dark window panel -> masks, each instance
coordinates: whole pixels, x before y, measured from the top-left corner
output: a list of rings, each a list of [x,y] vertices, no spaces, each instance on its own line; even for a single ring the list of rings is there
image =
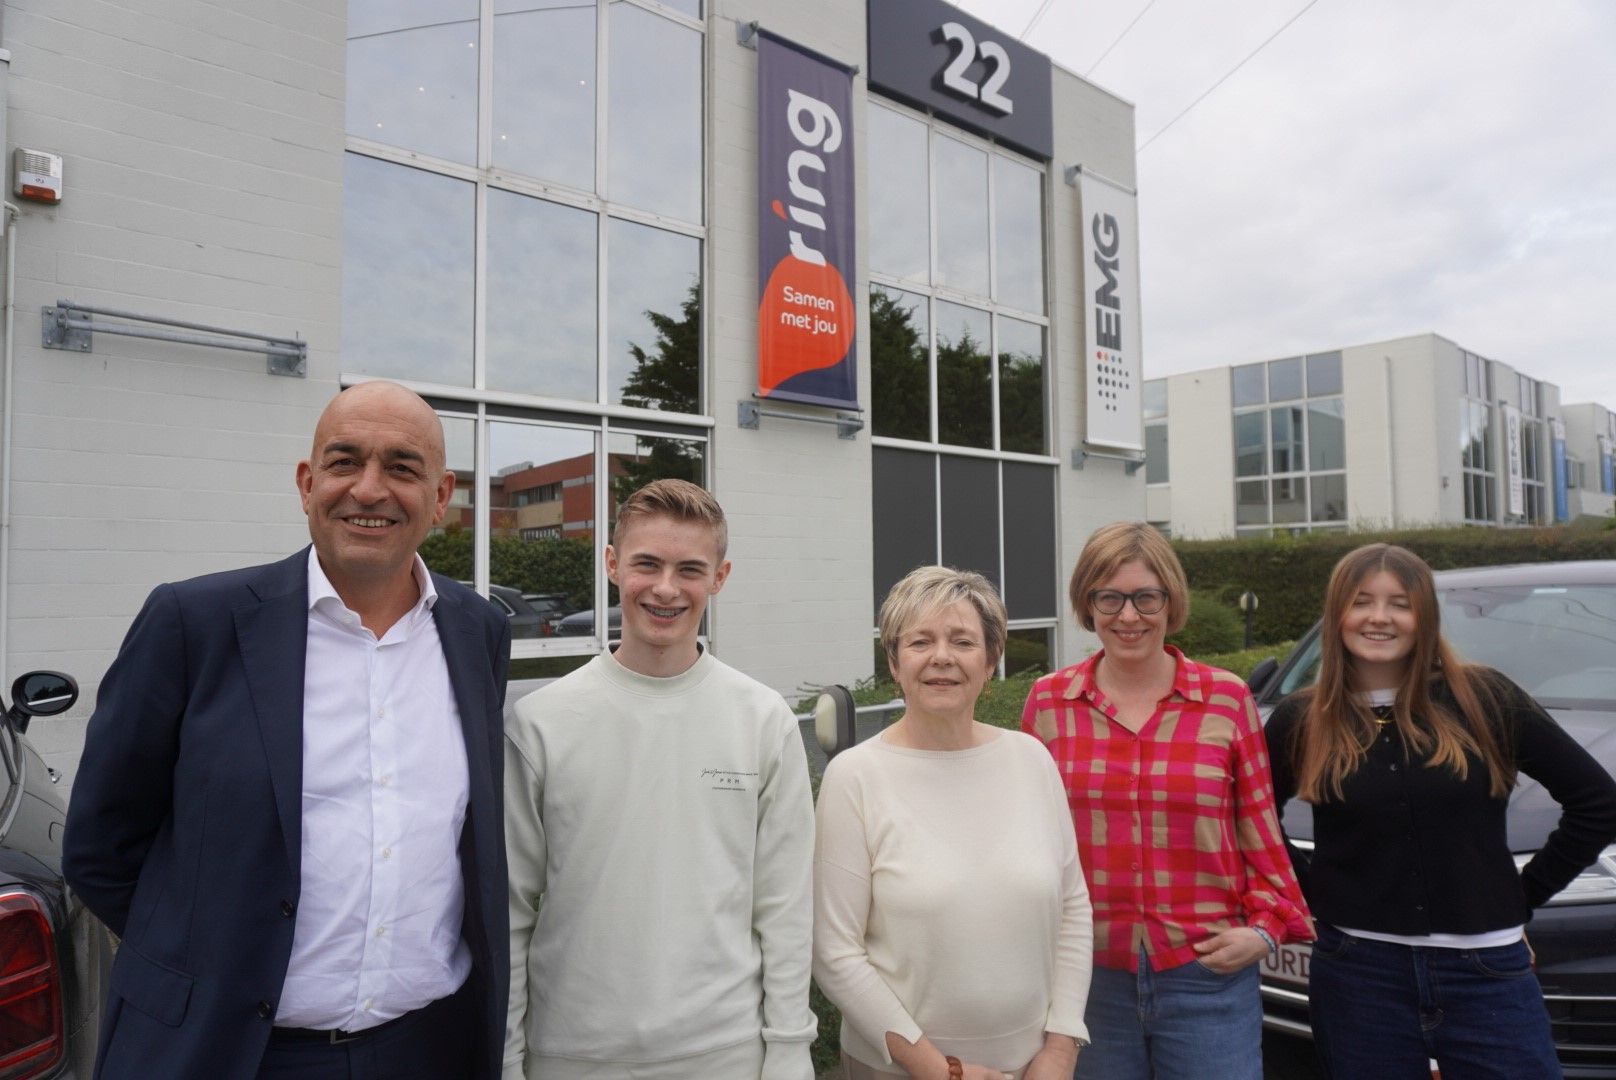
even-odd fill
[[[975,458],[962,458],[943,455],[941,459],[941,517],[942,563],[956,568],[976,571],[1000,587],[1000,563],[998,505],[998,462]]]
[[[873,533],[873,583],[875,608],[877,612],[891,587],[916,566],[933,564],[937,561],[936,524],[937,520],[935,454],[877,447],[872,451]]]
[[[1058,616],[1063,592],[1059,584],[1058,558],[1055,544],[1056,526],[1055,468],[1031,463],[1003,462],[1005,570],[1004,596],[1011,619],[1053,618]]]

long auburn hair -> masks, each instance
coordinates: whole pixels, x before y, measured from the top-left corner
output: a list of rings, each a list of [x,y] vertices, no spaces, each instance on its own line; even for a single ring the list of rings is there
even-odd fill
[[[1373,715],[1351,686],[1353,660],[1343,644],[1341,623],[1366,579],[1380,571],[1390,572],[1407,594],[1415,623],[1414,641],[1397,692],[1393,720],[1407,747],[1417,753],[1431,755],[1426,767],[1444,767],[1463,780],[1471,767],[1467,755],[1476,755],[1489,772],[1491,795],[1505,798],[1515,782],[1515,764],[1506,756],[1490,717],[1497,713],[1497,692],[1477,667],[1461,662],[1440,633],[1440,616],[1431,569],[1421,558],[1403,547],[1377,542],[1351,551],[1336,564],[1329,581],[1321,627],[1321,662],[1318,680],[1307,698],[1305,717],[1293,749],[1299,798],[1314,804],[1342,797],[1344,781],[1362,764],[1379,728]],[[1432,684],[1439,678],[1446,680],[1458,709],[1456,713],[1432,700]]]

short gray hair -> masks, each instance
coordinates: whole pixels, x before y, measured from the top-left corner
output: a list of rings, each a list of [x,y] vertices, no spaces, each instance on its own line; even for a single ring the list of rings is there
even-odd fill
[[[878,621],[880,641],[890,663],[895,659],[900,638],[907,629],[933,612],[961,601],[967,601],[977,613],[982,624],[985,650],[991,667],[996,667],[1003,653],[1007,634],[1007,616],[1005,607],[994,585],[980,574],[938,565],[918,567],[893,586],[882,604]]]

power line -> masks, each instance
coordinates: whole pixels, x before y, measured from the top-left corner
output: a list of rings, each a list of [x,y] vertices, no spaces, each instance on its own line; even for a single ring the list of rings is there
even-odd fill
[[[1091,75],[1100,64],[1155,4],[1157,0],[1150,0],[1144,7],[1118,36],[1102,53],[1084,74]]]
[[[1310,0],[1307,4],[1226,73],[1136,149],[1136,154],[1144,151],[1147,147],[1168,130],[1225,82],[1316,4],[1319,0]]]
[[[1025,39],[1026,36],[1049,9],[1054,0],[1043,0],[1043,2],[1038,8],[1033,15],[1018,37],[1018,40]]]

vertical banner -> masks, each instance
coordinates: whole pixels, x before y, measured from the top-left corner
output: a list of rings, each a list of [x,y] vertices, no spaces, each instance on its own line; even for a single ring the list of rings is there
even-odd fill
[[[1550,420],[1551,438],[1551,455],[1553,475],[1553,489],[1554,521],[1559,522],[1569,521],[1569,473],[1566,452],[1566,433],[1564,423],[1558,419]]]
[[[760,397],[858,409],[855,330],[857,310],[849,285],[855,281],[855,213],[851,69],[761,30],[758,34],[759,102],[758,230],[759,234],[758,381]]]
[[[1089,174],[1080,173],[1083,268],[1083,305],[1087,348],[1087,443],[1131,450],[1143,450],[1141,400],[1142,360],[1135,196]]]
[[[1524,495],[1524,480],[1521,411],[1515,406],[1506,403],[1501,405],[1504,422],[1507,481],[1506,513],[1513,516],[1521,516],[1525,514]]]
[[[1601,476],[1601,492],[1606,493],[1616,492],[1616,463],[1613,459],[1612,453],[1613,447],[1610,437],[1602,435],[1597,437],[1598,451],[1600,459],[1599,465]]]

